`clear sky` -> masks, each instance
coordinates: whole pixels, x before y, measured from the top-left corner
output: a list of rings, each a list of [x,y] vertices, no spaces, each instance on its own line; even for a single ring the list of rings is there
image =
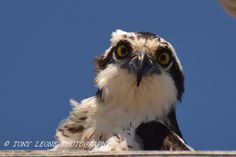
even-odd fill
[[[151,0],[138,1],[134,0],[123,0],[115,1],[105,0],[95,1],[91,0],[77,1],[6,1],[0,1],[0,125],[0,149],[21,149],[18,147],[13,147],[12,143],[17,140],[46,141],[54,140],[55,130],[61,120],[67,117],[71,107],[69,103],[70,97],[79,100],[95,95],[96,89],[94,81],[94,58],[102,53],[108,48],[111,32],[119,28],[128,31],[146,31],[155,33],[172,43],[176,50],[184,68],[186,79],[186,89],[182,103],[178,104],[177,113],[179,124],[183,134],[189,145],[199,150],[229,150],[236,149],[236,81],[236,62],[236,20],[226,14],[217,0],[199,0],[195,1],[183,0],[179,1],[167,0],[163,1]],[[5,141],[10,141],[10,146],[4,147]],[[30,144],[31,147],[22,149],[39,149]]]

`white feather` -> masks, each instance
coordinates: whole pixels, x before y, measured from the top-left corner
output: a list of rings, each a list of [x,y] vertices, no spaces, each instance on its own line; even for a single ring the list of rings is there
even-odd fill
[[[168,74],[164,72],[160,75],[155,74],[151,76],[144,77],[139,87],[136,86],[136,76],[132,74],[127,72],[127,70],[122,69],[115,65],[109,65],[106,69],[100,72],[97,77],[96,80],[98,87],[104,90],[104,104],[98,105],[97,108],[97,119],[101,119],[101,123],[114,124],[110,127],[118,126],[123,128],[128,127],[130,120],[138,125],[146,119],[162,119],[169,112],[172,107],[174,107],[177,101],[177,91],[173,80]],[[108,132],[102,127],[102,131]],[[111,129],[106,127],[107,130]]]
[[[125,150],[129,149],[138,150],[142,147],[135,139],[135,130],[141,123],[153,120],[163,121],[171,109],[175,107],[177,100],[177,90],[174,82],[170,75],[164,71],[160,74],[154,74],[151,76],[144,76],[139,87],[136,86],[136,76],[114,64],[109,64],[104,70],[100,70],[96,78],[96,82],[98,87],[103,90],[102,95],[105,101],[103,102],[98,101],[96,97],[93,97],[86,99],[79,103],[72,99],[70,101],[73,107],[73,111],[71,112],[70,116],[59,128],[57,132],[57,136],[60,143],[71,141],[83,140],[86,141],[93,141],[100,140],[100,136],[104,140],[108,142],[107,145],[97,148],[91,147],[86,149],[105,151],[110,151],[116,148],[119,150]],[[182,69],[182,68],[174,49],[168,42],[161,38],[161,42],[157,39],[150,40],[142,39],[138,39],[135,33],[131,32],[127,32],[120,30],[118,30],[114,32],[113,31],[111,40],[112,46],[116,45],[122,39],[132,40],[133,47],[133,51],[138,51],[142,50],[151,53],[155,53],[157,47],[164,43],[160,42],[168,43],[173,55]],[[70,129],[79,125],[85,126],[83,132],[77,132],[73,133],[68,129],[68,125],[72,125]],[[107,56],[111,49],[111,47],[105,52],[104,57]],[[86,120],[82,121],[78,119],[86,117]],[[119,140],[115,135],[115,134],[119,136]],[[132,145],[132,148],[127,147]]]

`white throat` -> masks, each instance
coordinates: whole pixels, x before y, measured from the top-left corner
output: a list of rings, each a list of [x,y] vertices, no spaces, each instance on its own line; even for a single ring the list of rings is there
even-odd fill
[[[136,76],[132,74],[127,72],[127,70],[119,68],[118,66],[112,65],[108,65],[108,67],[99,73],[96,79],[97,84],[100,89],[103,89],[104,103],[103,108],[111,108],[114,110],[123,110],[130,113],[139,114],[146,116],[154,115],[158,117],[161,117],[169,112],[170,109],[176,105],[177,99],[177,91],[173,80],[167,73],[163,72],[159,75],[154,73],[152,76],[148,76],[144,77],[139,87],[136,86]]]

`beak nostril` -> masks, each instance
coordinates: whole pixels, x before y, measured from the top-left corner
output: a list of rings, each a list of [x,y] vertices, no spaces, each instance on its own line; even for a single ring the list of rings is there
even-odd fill
[[[150,57],[144,53],[139,53],[138,55],[134,56],[131,60],[129,64],[131,71],[137,75],[137,86],[139,86],[142,80],[142,78],[145,74],[150,73],[148,72],[152,69],[153,65],[152,61]]]
[[[138,56],[138,60],[143,61],[144,59],[145,54],[143,53],[136,55]]]

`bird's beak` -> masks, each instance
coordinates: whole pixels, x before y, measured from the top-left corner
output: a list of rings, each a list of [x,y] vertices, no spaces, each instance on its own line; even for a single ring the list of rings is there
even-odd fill
[[[132,58],[129,64],[129,65],[131,69],[137,76],[136,85],[139,86],[141,82],[144,75],[148,73],[153,66],[152,60],[151,59],[148,55],[143,52],[142,52],[138,54]]]

